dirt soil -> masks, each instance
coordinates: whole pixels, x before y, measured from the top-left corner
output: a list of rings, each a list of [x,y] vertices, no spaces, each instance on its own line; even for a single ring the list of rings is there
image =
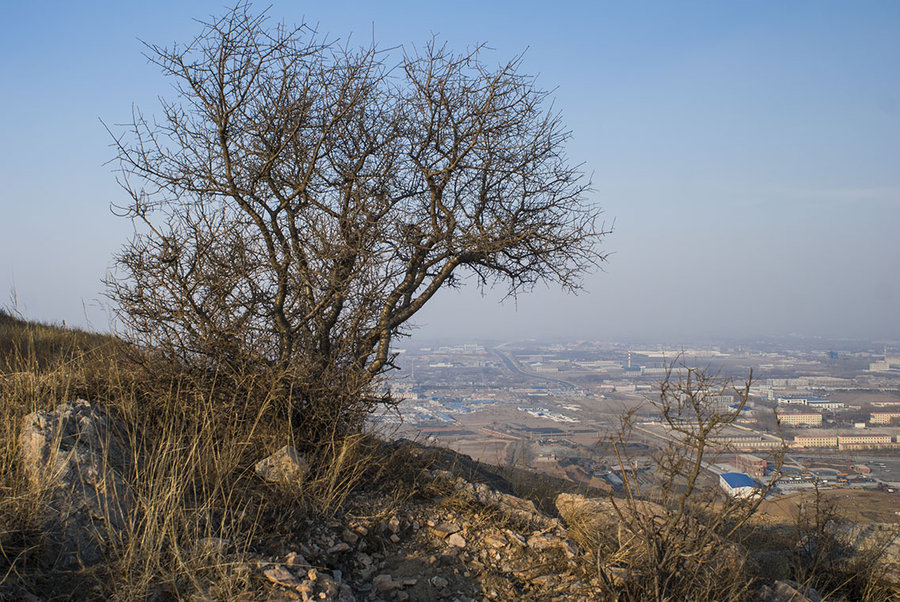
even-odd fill
[[[834,503],[838,512],[853,522],[862,523],[880,522],[885,523],[900,523],[900,515],[895,514],[900,510],[900,494],[891,494],[873,490],[828,489],[821,492],[826,501]],[[799,504],[803,500],[811,502],[815,494],[811,491],[796,493],[764,501],[760,507],[758,517],[767,522],[791,524],[796,517]]]

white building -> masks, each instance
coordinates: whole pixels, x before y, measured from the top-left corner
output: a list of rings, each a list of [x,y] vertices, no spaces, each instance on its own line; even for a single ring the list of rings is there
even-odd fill
[[[793,426],[800,425],[820,426],[822,423],[822,415],[817,413],[787,413],[777,412],[777,418],[780,423]]]
[[[729,472],[720,475],[720,485],[725,492],[732,497],[748,498],[759,492],[756,482],[747,475],[743,473]]]

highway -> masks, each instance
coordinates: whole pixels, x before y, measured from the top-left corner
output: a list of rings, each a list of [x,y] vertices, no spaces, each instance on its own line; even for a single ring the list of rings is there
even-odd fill
[[[564,380],[541,376],[524,371],[517,366],[513,360],[499,349],[499,347],[495,347],[490,350],[500,358],[509,370],[514,373],[527,377],[557,384],[568,390],[573,390],[578,387],[574,384]]]

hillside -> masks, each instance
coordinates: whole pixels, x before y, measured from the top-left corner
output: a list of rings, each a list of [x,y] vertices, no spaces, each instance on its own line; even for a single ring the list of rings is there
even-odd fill
[[[276,404],[207,387],[206,381],[171,369],[113,337],[28,322],[0,312],[0,570],[6,575],[0,588],[1,599],[452,600],[717,599],[802,600],[798,593],[814,586],[834,600],[888,600],[899,591],[886,581],[896,569],[872,543],[887,543],[890,533],[848,531],[835,516],[813,515],[830,525],[747,525],[727,538],[711,532],[700,550],[684,546],[705,529],[702,515],[672,521],[673,511],[648,501],[608,497],[565,481],[507,467],[487,466],[460,454],[406,440],[393,441],[362,434],[335,441],[305,457],[293,451],[289,425],[280,420]],[[680,564],[665,580],[663,597],[658,576],[669,560],[651,553],[657,545]]]

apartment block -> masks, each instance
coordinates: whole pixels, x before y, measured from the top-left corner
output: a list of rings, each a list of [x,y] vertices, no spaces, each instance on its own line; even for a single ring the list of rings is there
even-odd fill
[[[822,415],[817,413],[784,413],[778,412],[777,415],[778,421],[783,424],[795,426],[799,425],[818,426],[822,425]]]
[[[867,433],[865,434],[841,435],[837,436],[839,449],[856,449],[891,446],[893,442],[891,435],[880,433]]]
[[[900,412],[872,412],[870,415],[870,423],[875,424],[890,424],[894,420],[900,420]]]
[[[793,446],[810,448],[817,447],[836,447],[838,444],[838,435],[798,435],[794,437]]]

